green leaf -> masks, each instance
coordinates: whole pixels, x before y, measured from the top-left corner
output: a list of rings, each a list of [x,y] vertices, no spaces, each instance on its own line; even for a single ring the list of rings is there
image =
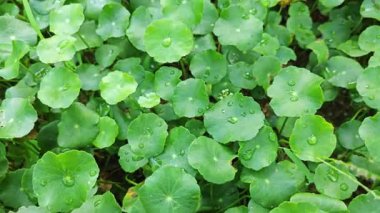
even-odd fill
[[[248,208],[245,206],[239,206],[237,207],[233,207],[226,210],[225,213],[248,213]]]
[[[69,4],[55,9],[51,11],[49,15],[49,19],[50,31],[56,34],[57,35],[71,35],[77,32],[84,21],[85,18],[83,13],[84,7],[80,4],[74,3],[76,4]]]
[[[12,43],[12,52],[9,56],[5,61],[4,64],[4,68],[0,68],[0,77],[5,78],[3,79],[9,80],[15,78],[19,76],[20,60],[28,53],[30,49],[28,45],[22,41],[16,40],[15,39]]]
[[[263,30],[263,25],[262,21],[248,13],[246,15],[243,8],[239,6],[231,6],[221,11],[220,17],[215,24],[215,27],[213,31],[216,36],[218,36],[219,42],[223,45],[232,45],[236,46],[239,50],[245,51],[251,49],[257,45],[261,41],[261,37]],[[232,31],[234,36],[231,36]]]
[[[267,126],[263,126],[260,130],[258,134],[252,139],[248,141],[240,142],[239,145],[239,151],[238,153],[240,161],[245,167],[255,170],[259,170],[270,165],[276,160],[277,154],[278,145],[276,133],[271,128]]]
[[[163,119],[155,114],[151,113],[146,113],[140,115],[135,119],[131,122],[128,128],[128,142],[130,145],[133,152],[140,156],[146,157],[150,157],[155,156],[161,153],[164,149],[165,141],[168,134],[167,130],[168,126]]]
[[[144,43],[146,50],[146,52],[158,62],[160,63],[175,62],[180,60],[184,56],[190,53],[193,48],[194,39],[192,33],[188,27],[180,21],[167,19],[161,19],[152,22],[147,28],[144,35]]]
[[[101,13],[99,14],[98,21],[98,26],[96,30],[96,33],[101,36],[103,40],[106,40],[112,37],[119,37],[124,36],[127,28],[129,24],[129,20],[130,14],[128,10],[123,6],[121,4],[115,3],[107,3],[102,9]]]
[[[272,84],[267,91],[268,96],[271,97],[270,105],[274,111],[278,116],[297,117],[306,114],[313,114],[322,106],[324,99],[322,89],[320,85],[323,81],[322,78],[305,69],[292,66],[283,68],[275,78]]]
[[[237,170],[231,165],[232,161],[236,156],[230,149],[207,137],[201,136],[194,140],[191,144],[188,151],[188,160],[190,164],[193,168],[197,169],[204,179],[212,183],[220,184],[228,182],[234,179]]]
[[[254,79],[256,80],[257,84],[261,86],[265,89],[267,89],[272,81],[274,76],[276,76],[281,69],[281,62],[276,57],[270,56],[262,56],[254,63],[251,69],[253,74]]]
[[[164,152],[155,158],[162,166],[169,165],[175,167],[183,168],[186,172],[190,174],[195,175],[195,171],[189,164],[188,159],[188,149],[190,145],[196,137],[192,134],[185,127],[179,126],[171,129],[168,137],[166,143]]]
[[[360,35],[358,39],[358,43],[360,48],[365,51],[376,51],[380,50],[380,43],[379,45],[380,39],[380,26],[373,25],[375,26],[370,26],[365,29]]]
[[[95,21],[85,21],[81,26],[79,30],[74,36],[76,38],[75,47],[77,51],[89,48],[92,48],[101,46],[103,42],[102,38],[96,33],[96,25]]]
[[[37,49],[36,47],[37,54],[41,62],[46,63],[54,63],[71,60],[76,52],[75,45],[76,38],[66,35],[55,35],[51,37],[40,41],[38,44]]]
[[[181,212],[185,213],[196,212],[199,206],[201,198],[200,189],[195,178],[183,171],[182,169],[169,166],[165,166],[157,170],[149,177],[145,181],[144,185],[138,191],[139,198],[146,212],[154,212],[158,209],[163,212]]]
[[[373,116],[372,116],[365,118],[361,125],[359,129],[359,133],[360,137],[364,140],[365,146],[366,146],[371,157],[376,161],[380,161],[380,154],[379,156],[380,150],[380,145],[379,147],[380,141],[378,135],[378,130],[380,126],[380,113],[377,113]]]
[[[246,141],[251,139],[256,136],[259,130],[264,124],[264,115],[260,109],[260,105],[250,97],[246,97],[239,93],[234,94],[236,95],[229,96],[218,102],[204,114],[204,124],[209,134],[217,141],[223,143],[227,143],[233,141]],[[249,126],[251,128],[245,128]]]
[[[319,3],[325,7],[330,9],[331,8],[332,8],[336,7],[340,5],[345,1],[343,0],[319,0]]]
[[[51,69],[48,74],[43,77],[41,81],[39,90],[37,95],[39,100],[44,104],[50,107],[55,108],[67,108],[72,104],[79,94],[81,86],[81,83],[78,74],[74,73],[65,67],[56,67]]]
[[[96,49],[95,54],[95,58],[99,65],[101,65],[103,68],[108,67],[113,64],[117,57],[121,52],[121,48],[115,45],[109,45],[105,44]]]
[[[25,173],[26,169],[17,169],[19,170],[9,172],[6,176],[0,183],[1,190],[0,193],[0,201],[6,206],[17,209],[18,208],[22,206],[28,206],[33,204],[33,202],[29,199],[27,195],[21,188],[21,183],[22,177]]]
[[[133,45],[133,46],[142,51],[145,51],[144,41],[140,38],[143,38],[147,27],[153,20],[153,16],[148,8],[147,8],[143,6],[139,7],[133,12],[130,20],[130,24],[126,32],[126,36],[127,35],[129,40]]]
[[[290,199],[291,202],[296,203],[310,203],[327,212],[345,212],[347,211],[347,207],[344,202],[324,195],[311,193],[298,193],[293,195]]]
[[[160,96],[153,92],[148,92],[138,98],[138,103],[141,107],[146,108],[153,108],[155,106],[159,105],[161,101]]]
[[[316,187],[319,192],[330,197],[342,200],[349,198],[352,194],[354,192],[357,190],[358,184],[352,180],[356,180],[356,179],[345,166],[339,164],[333,165],[347,175],[344,175],[332,168],[324,164],[319,164],[315,170],[314,181]],[[349,177],[345,176],[348,175]]]
[[[110,147],[114,143],[119,131],[117,130],[119,129],[116,122],[111,118],[107,116],[103,117],[100,117],[99,120],[98,124],[99,132],[97,136],[93,142],[92,142],[95,147],[100,148]]]
[[[206,110],[208,106],[209,102],[209,98],[206,90],[206,86],[203,80],[190,78],[177,84],[174,90],[173,96],[172,96],[171,100],[173,104],[173,108],[176,115],[183,117],[187,117],[189,118],[199,116],[203,114]]]
[[[2,143],[0,143],[0,183],[1,181],[5,176],[8,171],[8,167],[9,167],[8,161],[6,156],[6,152],[5,145]]]
[[[134,172],[138,169],[142,167],[146,164],[148,163],[148,159],[135,154],[131,149],[131,148],[130,144],[126,144],[122,146],[121,146],[118,152],[119,160],[120,161],[118,161],[122,169],[126,172],[130,173]]]
[[[334,127],[329,123],[322,117],[318,115],[304,115],[298,119],[295,123],[294,128],[290,137],[289,141],[290,147],[294,154],[302,160],[306,161],[319,162],[319,159],[324,159],[330,157],[335,149],[336,145],[336,138],[334,134]]]
[[[13,40],[19,40],[24,42],[30,45],[32,45],[36,44],[37,40],[37,35],[36,33],[30,25],[30,24],[23,21],[19,20],[14,17],[5,15],[6,16],[0,16],[0,25],[2,29],[0,32],[0,45],[11,45]]]
[[[380,207],[380,200],[374,197],[372,194],[368,193],[369,194],[362,194],[354,198],[350,203],[348,207],[349,211],[352,213],[371,212],[377,212]]]
[[[376,67],[370,67],[364,70],[359,76],[357,80],[357,83],[356,88],[359,93],[362,97],[364,101],[369,107],[377,109],[380,109],[380,94],[379,96],[380,87],[379,83],[380,79],[379,75],[378,75],[380,71],[380,66]]]
[[[100,67],[93,64],[86,64],[84,63],[78,66],[76,71],[78,74],[81,84],[81,89],[88,91],[90,90],[94,91],[99,90],[99,85],[101,80],[106,74],[106,73],[102,71]]]
[[[274,164],[261,170],[253,173],[253,181],[250,186],[250,193],[252,200],[264,207],[268,208],[272,208],[278,205],[287,200],[294,194],[300,190],[304,185],[305,177],[303,173],[299,169],[296,165],[288,161],[283,161]]]
[[[34,124],[37,120],[37,113],[33,107],[29,102],[29,100],[21,98],[7,98],[2,101],[0,108],[0,138],[9,138],[7,139],[16,138],[20,138],[26,135],[34,128]]]
[[[203,0],[204,4],[203,9],[203,13],[202,18],[199,24],[194,27],[193,32],[195,34],[199,34],[204,35],[210,33],[212,33],[215,23],[218,18],[218,11],[214,5],[210,0]]]
[[[109,73],[104,77],[103,77],[99,85],[101,97],[105,100],[108,104],[113,105],[124,100],[125,99],[130,95],[135,92],[137,87],[137,83],[134,78],[130,75],[126,73],[119,71],[114,71]]]
[[[191,119],[186,122],[185,127],[194,135],[198,137],[203,135],[206,131],[206,130],[202,121],[195,119]]]
[[[315,40],[315,41],[307,45],[307,48],[312,50],[317,57],[318,61],[318,64],[323,64],[328,60],[329,56],[329,51],[327,46],[324,40]]]
[[[260,42],[255,46],[253,50],[261,54],[262,55],[268,56],[269,55],[276,55],[276,53],[280,46],[280,44],[277,38],[276,37],[272,37],[271,35],[267,33],[263,33]]]
[[[178,69],[174,67],[161,66],[155,73],[154,87],[156,92],[161,98],[165,100],[169,100],[172,98],[176,85],[181,81],[180,78],[182,74],[182,72]]]
[[[186,0],[161,0],[160,3],[161,3],[162,11],[164,17],[169,18],[173,20],[180,21],[186,24],[191,29],[195,27],[200,22],[203,15],[204,1],[205,0],[190,0],[192,1]]]
[[[352,150],[359,148],[364,145],[364,141],[360,138],[359,133],[359,127],[361,126],[361,122],[357,120],[351,120],[344,123],[337,129],[336,133],[338,141],[344,148]]]
[[[35,166],[33,174],[33,187],[38,199],[39,206],[46,207],[51,211],[56,212],[66,212],[78,207],[85,202],[89,192],[96,182],[99,173],[99,169],[93,156],[85,152],[76,150],[72,150],[60,154],[56,154],[52,152],[46,152],[38,161]]]
[[[294,203],[286,201],[287,202],[284,202],[276,208],[272,209],[271,213],[290,213],[288,212],[297,213],[304,213],[305,211],[309,213],[321,213],[325,212],[321,210],[316,207],[316,206],[309,203]]]
[[[109,191],[108,191],[101,195],[97,195],[89,199],[79,208],[71,212],[74,213],[89,213],[87,212],[99,213],[108,212],[121,213],[122,211],[113,194]]]
[[[196,78],[202,79],[203,80],[207,83],[214,84],[218,82],[226,75],[227,71],[227,61],[223,55],[214,50],[208,50],[201,52],[194,55],[191,60],[190,67],[189,67],[192,75]]]
[[[380,21],[380,9],[378,5],[376,5],[374,0],[363,0],[363,1],[360,8],[360,14],[365,18],[372,18],[377,20]]]
[[[99,123],[99,116],[94,112],[79,102],[75,102],[71,107],[64,111],[62,114],[61,120],[58,124],[58,137],[57,141],[59,146],[63,147],[72,148],[83,147],[91,144],[94,139],[95,139],[99,132],[98,121]]]
[[[245,89],[251,89],[255,88],[257,84],[252,74],[252,66],[244,62],[239,62],[228,66],[228,75],[229,79],[234,86],[239,87]]]
[[[106,5],[112,3],[121,3],[121,1],[119,0],[104,0],[100,1],[94,0],[89,0],[83,2],[85,10],[85,14],[87,18],[92,19],[97,19],[100,15],[102,11],[102,10],[105,6]]]
[[[338,49],[342,51],[348,55],[352,57],[360,57],[368,54],[369,52],[369,51],[361,49],[361,48],[359,45],[357,37],[356,39],[352,39],[348,40],[343,43],[341,43],[338,47]]]

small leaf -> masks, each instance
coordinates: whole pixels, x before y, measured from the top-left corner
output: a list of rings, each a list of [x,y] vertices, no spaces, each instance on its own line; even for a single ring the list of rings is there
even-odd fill
[[[80,80],[78,75],[64,67],[57,67],[50,70],[48,74],[43,77],[40,84],[40,88],[37,95],[40,101],[46,105],[55,108],[67,108],[72,104],[79,94],[81,85]]]
[[[144,185],[138,191],[139,198],[144,208],[148,212],[154,212],[158,209],[163,212],[196,212],[199,206],[201,198],[200,189],[195,178],[183,171],[182,169],[169,166],[165,166],[158,169],[149,177],[145,181]]]
[[[225,183],[234,179],[237,170],[231,165],[231,161],[237,156],[231,152],[231,150],[226,147],[207,137],[201,136],[192,142],[189,148],[188,155],[188,159],[191,166],[199,171],[203,178],[209,182],[219,184]]]
[[[122,211],[113,194],[109,191],[108,191],[101,195],[96,195],[90,198],[84,203],[83,203],[81,207],[71,212],[73,213],[79,213],[96,212],[94,213],[103,212],[110,212],[121,213]]]
[[[122,169],[126,172],[130,173],[134,172],[148,163],[148,159],[138,155],[137,155],[131,150],[131,146],[129,144],[125,144],[119,148],[118,155],[119,157],[119,161],[118,161]]]
[[[264,115],[261,110],[259,104],[249,97],[246,97],[239,93],[234,94],[236,95],[229,96],[218,102],[209,110],[205,113],[204,118],[205,127],[215,140],[222,143],[227,143],[233,141],[246,141],[251,139],[256,136],[259,130],[264,124]],[[251,128],[246,128],[248,126]]]
[[[38,199],[39,206],[46,207],[51,211],[56,212],[66,212],[76,208],[86,201],[89,192],[95,184],[99,173],[99,168],[93,156],[83,151],[73,150],[59,154],[56,154],[52,152],[47,152],[39,159],[34,168],[33,175],[33,187]]]
[[[129,20],[130,14],[128,10],[123,6],[121,4],[115,3],[108,3],[103,7],[98,19],[98,26],[96,30],[96,33],[101,36],[103,40],[106,40],[112,37],[119,37],[124,36],[127,28],[129,24]]]
[[[372,212],[377,212],[380,207],[380,200],[376,197],[373,196],[373,194],[369,193],[365,194],[362,194],[354,198],[350,203],[348,207],[348,210],[352,213]]]
[[[85,18],[83,12],[83,6],[80,4],[74,3],[76,4],[69,4],[55,9],[50,12],[49,20],[50,30],[52,32],[56,34],[57,35],[71,35],[77,32],[84,21]]]
[[[145,31],[148,25],[153,21],[153,17],[149,9],[143,6],[142,6],[133,11],[130,22],[130,24],[126,32],[126,36],[127,35],[129,40],[133,45],[133,46],[142,51],[146,51],[145,50],[144,42],[142,38],[144,37]]]
[[[161,19],[153,22],[148,26],[145,32],[144,37],[144,43],[146,50],[146,52],[158,62],[163,63],[179,61],[181,57],[182,57],[190,53],[193,48],[194,41],[192,33],[186,25],[181,22],[175,20],[165,19]]]
[[[146,113],[140,115],[131,122],[128,128],[128,142],[130,145],[133,152],[140,156],[146,157],[148,158],[160,154],[164,149],[165,141],[168,134],[167,129],[168,127],[164,120],[155,114],[151,113]]]
[[[2,101],[0,109],[0,138],[20,138],[28,134],[33,128],[34,124],[37,120],[37,113],[31,104],[30,104],[28,99],[18,98],[7,98]]]
[[[172,67],[161,66],[155,73],[154,87],[156,92],[162,99],[169,100],[172,98],[176,85],[181,81],[180,78],[182,74],[182,73],[179,69]]]
[[[380,93],[379,95],[380,87],[379,83],[380,79],[379,74],[380,70],[380,66],[376,67],[371,67],[364,70],[360,75],[357,80],[357,84],[356,86],[357,90],[362,97],[364,101],[369,107],[377,109],[380,109]]]
[[[365,146],[366,146],[371,157],[376,161],[380,161],[380,157],[379,152],[380,154],[380,148],[379,143],[380,145],[380,139],[378,136],[378,131],[380,127],[380,113],[377,113],[373,116],[372,116],[365,118],[361,125],[359,129],[359,133],[360,137],[364,140]]]
[[[192,57],[190,65],[190,70],[192,74],[195,78],[198,78],[203,80],[207,83],[209,83],[214,84],[218,82],[226,75],[227,71],[227,61],[223,55],[214,50],[208,50],[196,54]]]
[[[109,147],[114,143],[119,131],[118,132],[118,128],[117,123],[111,118],[106,116],[104,117],[100,117],[98,124],[99,132],[97,136],[93,142],[91,143],[98,148],[102,148]]]
[[[173,104],[173,108],[176,115],[180,116],[189,117],[189,118],[199,116],[203,114],[207,109],[209,102],[209,98],[206,90],[206,86],[203,80],[197,79],[189,79],[180,82],[175,88],[173,95],[171,100]]]
[[[51,37],[43,40],[42,40],[38,43],[37,50],[37,54],[41,62],[46,63],[54,63],[71,60],[75,54],[76,53],[75,44],[76,39],[73,37],[65,35],[55,35]]]
[[[322,213],[322,211],[316,207],[316,206],[309,203],[295,203],[286,201],[286,202],[281,203],[279,206],[271,210],[271,213],[290,213],[288,212],[297,213],[302,213],[306,211],[309,213]]]
[[[104,77],[103,77],[99,85],[101,97],[109,104],[113,105],[124,100],[125,99],[130,95],[135,92],[137,87],[137,83],[133,77],[126,73],[119,71],[114,71],[109,73]]]

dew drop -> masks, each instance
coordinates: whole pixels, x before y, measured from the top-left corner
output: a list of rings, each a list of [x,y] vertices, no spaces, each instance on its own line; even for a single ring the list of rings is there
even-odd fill
[[[311,136],[307,139],[307,143],[311,145],[315,145],[317,142],[317,138],[313,135]]]
[[[143,157],[141,156],[133,155],[132,158],[133,161],[139,161],[143,160]]]
[[[240,28],[238,28],[234,31],[238,32],[241,32]]]
[[[341,183],[340,185],[340,189],[343,191],[347,191],[348,189],[348,185],[345,183]]]
[[[227,111],[224,109],[222,109],[221,112],[224,113]]]
[[[269,135],[269,140],[275,142],[277,137],[275,133],[274,132],[270,132]]]
[[[101,204],[101,200],[99,199],[95,201],[94,202],[94,206],[96,207],[100,205]]]
[[[162,46],[167,48],[168,47],[170,46],[172,42],[171,38],[168,37],[168,38],[163,39],[162,43],[161,44]]]
[[[290,101],[295,102],[299,100],[298,96],[291,96],[290,99]]]
[[[244,151],[242,155],[242,159],[247,161],[251,159],[253,157],[254,149],[249,149],[245,151]]]
[[[46,180],[42,180],[40,183],[40,185],[44,187],[45,186],[47,185],[47,181]]]
[[[244,74],[244,78],[248,80],[252,80],[253,78],[251,74],[252,73],[247,72]]]
[[[250,109],[249,112],[250,114],[254,114],[255,112],[255,110],[254,109]]]
[[[374,100],[375,98],[375,96],[374,95],[370,95],[368,98],[370,99],[368,100]]]
[[[69,204],[73,203],[73,199],[71,198],[69,198],[65,200],[66,205],[67,204]]]
[[[335,170],[331,169],[329,169],[328,172],[327,176],[329,180],[333,182],[337,182],[338,180],[338,174]]]
[[[242,112],[241,115],[242,117],[246,117],[247,113],[246,115],[246,112]]]
[[[289,86],[295,86],[296,82],[293,80],[289,80],[288,83]]]
[[[165,85],[166,87],[170,86],[170,82],[166,82]]]
[[[181,150],[180,153],[181,156],[185,155],[185,150]]]
[[[172,75],[176,74],[175,73],[175,71],[173,70],[169,73]]]
[[[143,149],[145,147],[143,143],[141,143],[137,146],[141,149]]]
[[[97,175],[97,171],[96,170],[92,170],[91,172],[90,170],[90,176],[92,176],[92,177]]]
[[[228,122],[232,124],[236,124],[238,122],[238,118],[236,117],[230,117],[229,119],[228,117]]]
[[[199,108],[198,111],[198,113],[203,113],[205,111],[201,108]]]
[[[67,187],[70,187],[74,185],[75,184],[75,180],[73,176],[69,175],[65,175],[67,176],[64,176],[62,180],[63,184]]]

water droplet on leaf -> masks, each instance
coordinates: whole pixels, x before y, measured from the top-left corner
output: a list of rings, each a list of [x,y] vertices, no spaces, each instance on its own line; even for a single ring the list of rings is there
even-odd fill
[[[307,139],[308,144],[313,145],[315,145],[317,142],[317,138],[313,135],[311,136]]]
[[[143,143],[141,143],[137,146],[141,149],[143,149],[145,147]]]
[[[64,176],[62,180],[63,184],[67,187],[70,187],[74,185],[75,184],[75,180],[73,176],[69,175],[65,175],[67,176]]]
[[[340,189],[343,191],[347,191],[348,189],[348,185],[345,183],[341,183],[340,185]]]
[[[167,48],[168,47],[170,46],[172,42],[171,38],[167,37],[169,38],[165,38],[162,42],[162,46]]]
[[[339,175],[338,174],[335,170],[331,169],[329,169],[328,172],[327,176],[329,180],[333,182],[337,182],[338,180]]]
[[[97,175],[97,171],[96,170],[92,170],[91,172],[90,170],[90,176],[92,176],[92,177]]]
[[[293,80],[289,80],[288,83],[289,86],[295,86],[296,82]]]
[[[47,181],[46,180],[42,180],[40,183],[41,186],[46,186],[47,185]]]
[[[229,119],[228,117],[228,122],[232,124],[236,124],[238,122],[238,118],[236,117],[230,117]]]
[[[253,157],[254,149],[249,149],[245,151],[244,151],[242,155],[242,159],[247,161],[251,159]]]
[[[232,100],[231,102],[230,100],[227,104],[228,106],[232,106],[233,104]]]

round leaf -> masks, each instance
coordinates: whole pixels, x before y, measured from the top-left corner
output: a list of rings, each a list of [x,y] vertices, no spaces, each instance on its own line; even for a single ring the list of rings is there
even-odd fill
[[[103,7],[98,19],[98,26],[96,30],[96,33],[101,36],[103,40],[107,40],[108,38],[115,37],[120,37],[125,35],[125,32],[129,24],[129,20],[130,14],[128,10],[123,6],[121,4],[115,3],[109,3]]]
[[[128,28],[126,32],[126,36],[127,35],[129,40],[133,45],[133,46],[142,51],[145,51],[145,48],[143,39],[145,31],[148,25],[153,21],[153,17],[151,13],[148,8],[144,7],[138,7],[132,14],[129,27]]]
[[[309,213],[323,213],[324,211],[319,210],[317,207],[309,203],[299,203],[285,202],[280,205],[272,210],[271,213],[290,213],[288,212],[297,213],[303,213],[306,211]]]
[[[272,98],[270,104],[277,116],[297,117],[306,114],[313,114],[322,106],[324,99],[322,89],[320,85],[323,81],[322,78],[303,68],[299,68],[292,66],[282,69],[274,79],[272,84],[267,91],[268,96]]]
[[[232,161],[236,156],[231,150],[226,147],[207,137],[201,136],[193,141],[189,148],[188,155],[188,160],[191,166],[199,171],[203,178],[209,182],[219,184],[225,183],[234,179],[237,170],[231,165]]]
[[[363,69],[360,64],[356,61],[352,59],[344,57],[345,56],[334,56],[328,60],[325,72],[325,77],[331,84],[335,86],[340,87],[351,89],[355,87],[355,83],[359,75],[362,73]]]
[[[255,170],[259,170],[272,164],[276,159],[278,146],[277,137],[274,131],[268,126],[263,126],[260,130],[258,134],[252,139],[248,141],[238,143],[240,147],[238,153],[241,163],[246,167]]]
[[[257,86],[255,85],[257,84],[252,74],[252,67],[248,64],[244,62],[239,62],[228,66],[228,75],[230,80],[232,84],[238,87],[245,89],[252,89]]]
[[[174,20],[178,20],[184,23],[190,28],[194,28],[196,24],[200,23],[203,13],[204,4],[204,0],[190,0],[192,1],[186,0],[162,0],[160,1],[162,9],[163,16]]]
[[[76,53],[75,44],[76,39],[73,37],[65,35],[55,35],[51,37],[40,41],[36,49],[37,54],[41,62],[46,63],[54,63],[71,60],[75,54]]]
[[[304,186],[305,177],[298,167],[294,164],[287,161],[283,161],[272,165],[259,171],[253,173],[253,181],[250,186],[250,190],[251,198],[257,203],[264,207],[272,208],[278,205],[287,200],[294,194],[300,190]]]
[[[380,200],[374,197],[372,194],[368,193],[369,194],[362,194],[354,198],[350,203],[348,208],[351,213],[355,213],[372,212],[377,212],[380,207]]]
[[[99,132],[97,136],[93,142],[92,142],[94,146],[98,148],[102,148],[109,147],[114,143],[119,131],[118,130],[118,126],[116,122],[111,118],[106,116],[104,117],[100,117],[98,125],[99,131]]]
[[[343,200],[351,197],[352,193],[357,190],[358,184],[351,179],[356,179],[349,171],[345,166],[339,165],[333,165],[340,170],[349,175],[350,177],[344,175],[332,168],[324,164],[319,164],[315,171],[314,180],[317,190],[321,193],[333,198]]]
[[[38,199],[39,206],[46,207],[51,211],[56,212],[66,212],[78,207],[86,200],[89,192],[96,182],[99,173],[99,169],[93,156],[85,152],[76,150],[72,150],[60,154],[56,154],[52,152],[47,152],[39,159],[34,168],[33,177],[33,187]]]
[[[200,189],[195,178],[183,171],[182,169],[169,166],[165,166],[158,169],[149,177],[145,181],[144,185],[138,191],[139,198],[146,212],[154,212],[158,209],[163,212],[178,212],[189,213],[196,212],[199,206],[201,198],[200,197]]]
[[[194,55],[191,61],[190,66],[190,70],[192,74],[195,78],[198,78],[203,80],[207,83],[209,83],[214,84],[218,82],[226,75],[227,71],[227,61],[222,54],[219,53],[214,50],[207,50]]]
[[[365,118],[361,125],[359,129],[359,133],[360,137],[364,140],[365,145],[367,148],[371,157],[376,161],[380,161],[380,154],[379,156],[380,150],[380,145],[379,147],[380,142],[380,138],[378,137],[378,133],[380,126],[380,113],[377,113],[373,116]]]
[[[99,121],[99,117],[96,113],[89,109],[81,103],[76,102],[68,109],[62,113],[61,120],[58,124],[58,137],[57,141],[60,147],[65,147],[70,148],[83,147],[89,145],[96,137],[98,135],[99,129],[97,125]]]
[[[181,81],[180,78],[182,74],[182,73],[179,69],[172,67],[168,67],[164,66],[155,72],[154,88],[157,93],[161,98],[166,100],[170,100],[174,92],[174,90],[177,84]]]
[[[99,85],[101,97],[109,104],[113,105],[124,100],[125,99],[130,95],[136,91],[137,87],[137,83],[134,78],[130,75],[124,72],[118,71],[114,71],[109,73],[104,77],[103,77]]]
[[[307,193],[297,193],[290,198],[290,201],[296,203],[310,203],[327,212],[343,212],[347,211],[347,207],[344,202],[321,194]]]
[[[173,62],[179,61],[182,57],[190,53],[193,48],[193,44],[194,42],[192,33],[186,25],[181,22],[175,20],[165,19],[161,19],[153,22],[148,26],[145,32],[144,37],[144,42],[147,53],[152,57],[158,62],[162,63]]]
[[[181,82],[175,87],[173,95],[171,100],[173,104],[173,108],[175,113],[179,116],[189,117],[189,118],[202,115],[206,110],[208,106],[209,102],[209,98],[206,90],[206,86],[203,80],[197,79],[188,79]]]
[[[108,191],[101,195],[96,195],[93,197],[89,199],[79,208],[71,212],[73,213],[86,213],[91,212],[95,213],[110,212],[121,213],[122,211],[113,194],[109,191]]]
[[[363,17],[368,18],[372,18],[377,20],[380,21],[380,9],[379,7],[375,5],[375,1],[373,0],[363,0],[363,1],[360,8],[360,13]]]
[[[259,104],[255,102],[252,98],[246,97],[239,93],[234,94],[236,95],[229,96],[218,102],[209,110],[205,113],[204,118],[205,127],[215,140],[222,143],[227,143],[233,141],[244,141],[249,140],[256,136],[259,130],[264,124],[264,115],[261,110]]]
[[[351,120],[344,123],[338,128],[336,133],[337,135],[338,141],[344,148],[354,150],[364,145],[364,141],[360,138],[358,131],[361,124],[361,122],[356,120]]]
[[[300,118],[296,121],[291,135],[289,141],[290,147],[294,153],[298,157],[302,160],[307,161],[319,162],[319,159],[325,159],[331,156],[336,146],[336,138],[334,134],[334,127],[329,123],[322,117],[318,115],[305,115]]]
[[[134,172],[141,167],[148,163],[148,159],[137,155],[131,150],[131,146],[128,144],[121,146],[118,152],[119,159],[119,163],[121,167],[125,172],[129,172],[130,173]]]
[[[81,83],[78,75],[64,67],[58,67],[51,69],[47,75],[43,77],[40,84],[40,88],[37,94],[40,101],[44,104],[49,106],[53,108],[67,108],[72,104],[79,94],[81,86]]]
[[[140,156],[146,157],[150,157],[155,156],[161,153],[164,149],[165,141],[168,134],[167,129],[168,127],[164,120],[155,114],[152,113],[140,114],[136,119],[131,122],[128,128],[128,134],[127,138],[133,152]]]
[[[18,98],[7,98],[2,101],[0,109],[0,138],[19,138],[24,136],[28,134],[33,128],[34,124],[37,120],[37,113],[31,104],[30,104],[28,99]]]
[[[258,19],[250,13],[246,14],[243,8],[239,6],[232,6],[222,10],[220,17],[215,24],[215,27],[213,31],[216,36],[218,36],[219,42],[223,45],[232,45],[236,46],[239,50],[245,51],[253,48],[259,43],[261,39],[261,35],[263,31],[263,25],[262,21]],[[233,36],[230,35],[233,33]]]
[[[378,67],[370,67],[364,70],[360,75],[357,80],[357,84],[356,86],[357,90],[362,97],[364,101],[369,107],[377,109],[380,109],[380,75],[379,77],[380,70],[380,66],[376,66]]]
[[[83,12],[83,6],[80,4],[74,3],[76,4],[68,4],[51,11],[50,14],[49,21],[50,27],[50,31],[56,34],[57,35],[71,35],[77,32],[84,21],[85,18]]]

